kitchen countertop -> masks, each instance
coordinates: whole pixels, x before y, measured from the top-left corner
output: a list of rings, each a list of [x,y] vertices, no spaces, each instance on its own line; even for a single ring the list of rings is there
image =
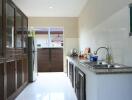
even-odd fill
[[[95,68],[91,66],[93,65],[89,64],[82,63],[88,61],[85,59],[79,59],[79,57],[73,57],[67,56],[68,61],[73,62],[71,63],[76,64],[74,65],[80,68],[82,67],[86,69],[87,70],[88,70],[97,74],[111,74],[126,73],[132,73],[132,67],[127,66],[119,64],[115,64],[123,67],[115,68]]]

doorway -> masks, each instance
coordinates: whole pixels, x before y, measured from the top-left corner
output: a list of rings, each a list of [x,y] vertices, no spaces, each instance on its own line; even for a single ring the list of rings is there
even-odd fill
[[[63,72],[63,33],[64,29],[60,27],[45,27],[43,28],[35,28],[36,38],[37,45],[37,49],[38,57],[37,55],[38,67],[38,72]]]

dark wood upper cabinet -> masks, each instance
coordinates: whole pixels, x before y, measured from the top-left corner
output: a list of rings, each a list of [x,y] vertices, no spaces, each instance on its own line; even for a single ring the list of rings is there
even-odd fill
[[[16,10],[15,15],[15,36],[16,34],[15,39],[16,37],[15,46],[17,48],[22,48],[22,36],[23,32],[22,25],[22,15],[19,10]]]
[[[15,13],[14,8],[8,1],[6,4],[6,47],[9,48],[14,48],[14,11]]]
[[[28,58],[27,54],[24,54],[23,52],[27,45],[26,43],[27,37],[28,23],[28,19],[22,11],[14,4],[12,0],[0,0],[0,100],[15,100],[15,98],[24,88],[28,83]]]
[[[3,41],[2,36],[3,38],[2,33],[2,0],[0,0],[0,56],[2,56],[2,39]]]
[[[28,40],[27,42],[28,38],[28,21],[27,17],[23,16],[23,43],[24,53],[27,53],[27,46]]]

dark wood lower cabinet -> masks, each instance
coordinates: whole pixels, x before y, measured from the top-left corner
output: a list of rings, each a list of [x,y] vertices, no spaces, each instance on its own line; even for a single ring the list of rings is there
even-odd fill
[[[23,72],[22,63],[22,59],[16,61],[17,63],[17,88],[19,88],[22,84],[23,78],[22,80],[23,76],[22,78]]]
[[[15,61],[9,61],[6,63],[7,77],[7,99],[9,97],[15,92],[16,88],[15,74]]]
[[[23,66],[22,64],[23,68],[23,83],[28,82],[28,59],[26,55],[23,55],[23,59],[22,57],[23,61],[22,59],[23,63],[22,61]]]
[[[75,92],[78,100],[86,100],[86,96],[85,83],[85,75],[79,68],[75,67]]]
[[[23,55],[19,55],[19,57],[15,56],[10,59],[8,59],[0,58],[0,100],[15,100],[15,97],[25,88],[28,83],[28,62],[27,55],[25,54],[21,54]],[[5,59],[3,60],[1,62],[1,59]]]
[[[63,70],[63,49],[61,48],[39,48],[38,51],[38,72],[62,72]]]
[[[4,100],[4,94],[5,96],[4,91],[4,62],[0,62],[0,100]]]

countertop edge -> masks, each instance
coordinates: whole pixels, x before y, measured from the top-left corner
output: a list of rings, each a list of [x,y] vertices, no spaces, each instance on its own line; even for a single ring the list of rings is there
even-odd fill
[[[79,66],[80,69],[80,66],[88,70],[89,71],[90,71],[96,74],[132,74],[132,68],[123,68],[109,69],[95,69],[91,67],[89,66],[91,65],[85,66],[87,65],[83,65],[80,63],[80,59],[77,57],[73,57],[67,56],[66,58],[71,62],[77,66]]]

